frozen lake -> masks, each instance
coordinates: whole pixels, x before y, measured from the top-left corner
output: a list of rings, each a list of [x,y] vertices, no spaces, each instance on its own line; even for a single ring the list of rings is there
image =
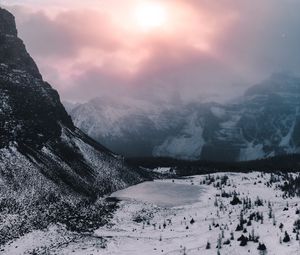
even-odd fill
[[[121,200],[134,200],[143,202],[150,203],[163,207],[174,207],[192,204],[199,201],[203,189],[200,186],[188,184],[179,184],[167,182],[155,181],[153,182],[146,182],[115,192],[110,196],[117,198]]]

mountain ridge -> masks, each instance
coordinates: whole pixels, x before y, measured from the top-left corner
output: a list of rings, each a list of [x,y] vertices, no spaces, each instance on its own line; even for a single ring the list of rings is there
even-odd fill
[[[109,122],[110,116],[106,116],[105,112],[108,108],[117,115],[121,112],[105,100],[97,99],[68,110],[75,124],[75,125],[97,140],[102,142],[107,146],[128,157],[148,157],[155,156],[179,158],[190,160],[237,161],[252,160],[290,153],[299,153],[300,149],[299,136],[300,83],[300,79],[290,74],[276,73],[269,78],[247,90],[244,95],[233,103],[222,104],[218,103],[193,103],[167,106],[161,110],[155,110],[159,106],[149,104],[149,109],[135,110],[130,110],[130,103],[121,101],[122,117],[115,122],[111,120],[111,129],[105,127],[105,123]],[[144,140],[143,147],[136,140]],[[119,133],[113,134],[113,129],[118,129]],[[145,125],[136,125],[139,121]],[[99,117],[103,122],[96,121]]]

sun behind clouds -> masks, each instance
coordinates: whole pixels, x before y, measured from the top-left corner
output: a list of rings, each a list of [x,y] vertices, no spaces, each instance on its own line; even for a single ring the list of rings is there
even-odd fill
[[[135,7],[134,12],[134,18],[136,23],[138,27],[144,30],[151,30],[157,28],[162,27],[166,24],[168,17],[167,11],[166,7],[162,4],[158,2],[149,1],[145,1],[140,3]]]

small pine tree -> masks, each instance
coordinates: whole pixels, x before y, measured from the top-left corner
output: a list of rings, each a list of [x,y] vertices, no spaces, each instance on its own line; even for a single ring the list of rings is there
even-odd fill
[[[258,249],[260,253],[260,255],[264,255],[267,254],[267,249],[264,243],[259,243],[257,250]]]
[[[218,207],[218,203],[217,198],[215,198],[214,205],[216,207]]]
[[[224,245],[228,245],[232,242],[228,239],[224,241],[223,243]]]
[[[269,219],[271,219],[273,214],[272,207],[270,205],[269,210],[269,214],[268,212]]]
[[[257,249],[261,251],[267,250],[267,249],[264,243],[259,243],[259,244]]]
[[[165,229],[167,225],[165,221],[164,220],[163,227]]]
[[[252,224],[251,220],[249,219],[247,223],[247,226],[251,226]]]
[[[240,246],[246,246],[248,242],[248,238],[243,235],[240,235],[242,236],[238,238],[237,241],[240,241]]]
[[[282,231],[284,226],[283,223],[280,223],[279,227],[282,233]]]
[[[206,247],[207,250],[212,248],[211,247],[211,246],[210,242],[207,242]]]
[[[282,241],[285,242],[285,243],[290,241],[290,237],[288,233],[286,232],[288,231],[285,231],[285,235]]]

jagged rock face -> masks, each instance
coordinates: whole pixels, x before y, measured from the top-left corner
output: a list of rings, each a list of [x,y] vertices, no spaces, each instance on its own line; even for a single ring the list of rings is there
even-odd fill
[[[213,103],[182,105],[164,110],[151,112],[140,111],[140,117],[137,111],[134,116],[138,119],[147,119],[150,124],[141,127],[152,132],[147,134],[136,124],[138,120],[133,121],[131,109],[124,113],[125,106],[122,107],[122,118],[115,122],[106,111],[115,115],[121,114],[117,107],[113,108],[104,101],[98,100],[74,107],[70,112],[75,124],[85,132],[99,141],[104,141],[109,148],[113,146],[122,149],[118,152],[128,156],[167,156],[186,159],[201,159],[217,161],[234,161],[249,160],[290,153],[300,153],[300,79],[291,75],[277,74],[262,83],[252,87],[245,94],[237,103],[224,105]],[[137,139],[143,140],[147,150],[135,149]],[[111,128],[106,128],[104,124],[108,118],[112,127],[120,129],[118,133],[113,133]],[[130,144],[133,149],[129,155],[125,144]],[[96,130],[106,130],[105,136],[99,134]],[[101,116],[101,121],[95,120]]]
[[[217,128],[212,135],[213,141],[204,146],[207,150],[202,151],[206,154],[201,156],[209,159],[222,158],[222,151],[218,152],[221,144],[230,148],[225,151],[226,157],[231,160],[249,160],[290,153],[298,153],[300,146],[298,139],[299,131],[297,127],[299,120],[300,94],[300,79],[283,75],[275,75],[268,80],[260,84],[249,89],[246,93],[244,97],[238,104],[221,106],[224,112],[223,119],[218,117],[218,123]]]
[[[2,191],[28,193],[35,189],[37,194],[50,191],[71,194],[80,194],[85,196],[94,197],[110,192],[142,180],[139,174],[125,166],[120,158],[85,135],[74,126],[72,121],[60,101],[59,95],[48,83],[44,82],[35,63],[27,52],[23,43],[17,36],[14,18],[9,12],[0,8],[0,196]]]
[[[61,124],[73,130],[74,127],[70,118],[60,103],[58,93],[50,87],[50,85],[35,77],[23,70],[11,69],[4,63],[0,63],[0,87],[2,102],[0,109],[0,128],[1,132],[0,137],[0,148],[4,147],[10,142],[16,142],[19,144],[31,144],[31,146],[39,146],[46,142],[50,139],[57,138],[61,135]]]
[[[50,139],[59,137],[61,133],[61,124],[69,128],[75,129],[70,118],[62,106],[57,92],[52,89],[50,85],[43,81],[36,65],[26,50],[22,41],[17,37],[17,33],[14,18],[10,13],[0,8],[0,84],[1,98],[2,105],[0,105],[0,148],[6,146],[9,142],[13,142],[29,144],[33,146],[38,146]]]
[[[300,148],[299,140],[298,142],[296,137],[300,134],[300,130],[297,127],[300,115],[300,80],[299,78],[282,74],[276,74],[261,84],[250,89],[246,94],[246,100],[243,105],[244,113],[239,123],[239,127],[243,129],[243,134],[247,141],[255,145],[261,145],[263,155],[277,155],[289,153],[298,153]]]
[[[17,36],[17,31],[15,23],[15,20],[13,15],[7,11],[1,8],[0,9],[0,31],[4,34],[10,35],[13,36]]]
[[[11,69],[26,71],[26,73],[31,74],[33,77],[41,79],[42,78],[36,65],[30,56],[27,52],[23,43],[22,40],[17,37],[17,31],[14,16],[6,10],[0,8],[0,57],[1,63],[4,63]]]

